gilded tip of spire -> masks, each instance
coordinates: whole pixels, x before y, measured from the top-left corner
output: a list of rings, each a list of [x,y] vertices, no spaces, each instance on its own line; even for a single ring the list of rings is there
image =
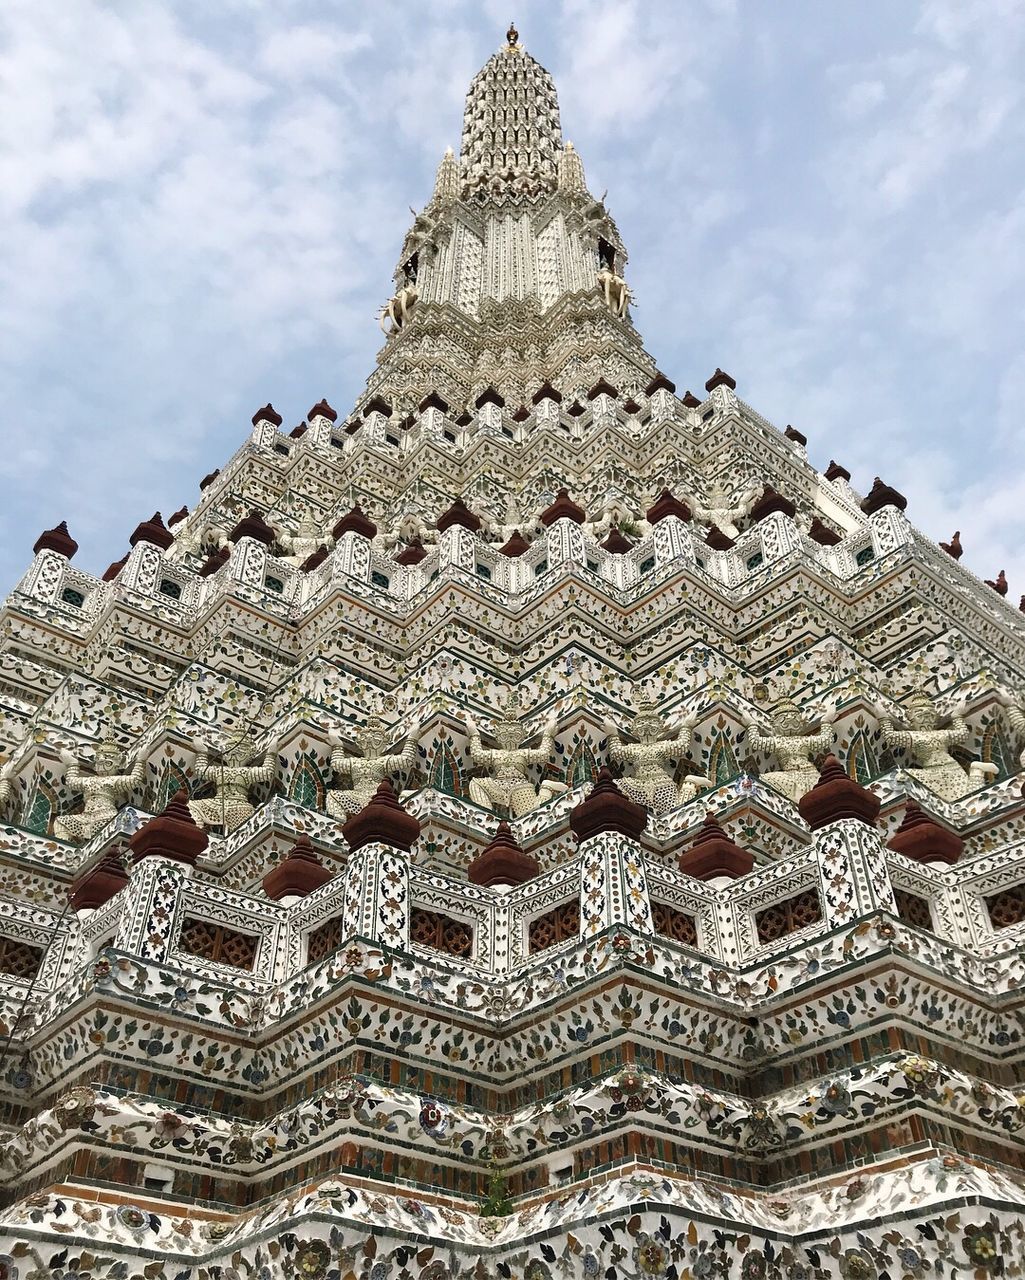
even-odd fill
[[[449,158],[454,156],[454,152],[452,146],[450,145],[445,148],[445,157]]]
[[[519,34],[515,26],[511,21],[506,36],[509,47],[513,47],[517,45],[519,37]]]
[[[567,152],[571,152],[575,150],[574,145],[571,141],[567,140],[565,144],[565,149]]]

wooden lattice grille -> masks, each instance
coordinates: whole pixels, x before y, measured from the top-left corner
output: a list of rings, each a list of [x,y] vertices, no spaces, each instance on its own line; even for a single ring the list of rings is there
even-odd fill
[[[413,907],[410,919],[410,938],[413,943],[459,957],[470,957],[473,949],[473,929],[469,923],[449,917],[441,913]]]
[[[898,917],[907,924],[927,930],[932,930],[933,926],[931,906],[928,900],[909,891],[895,888],[894,893]]]
[[[759,940],[762,944],[775,941],[821,920],[821,905],[817,890],[813,888],[791,898],[778,902],[756,914],[756,927]]]
[[[213,922],[189,917],[183,922],[179,942],[179,949],[205,960],[249,971],[253,970],[259,941],[258,937],[241,933]]]
[[[41,965],[45,949],[5,936],[0,936],[0,972],[18,978],[31,980],[35,977]]]
[[[311,964],[319,962],[340,948],[342,941],[342,919],[339,915],[326,921],[309,933],[307,947],[307,962]]]
[[[986,906],[994,929],[1006,928],[1025,922],[1025,883],[1004,890],[986,899]]]
[[[694,917],[676,908],[664,903],[652,901],[652,913],[655,933],[689,946],[697,946],[697,927]]]
[[[556,907],[531,921],[528,927],[528,948],[530,955],[562,942],[580,937],[580,915],[579,900],[574,898]]]

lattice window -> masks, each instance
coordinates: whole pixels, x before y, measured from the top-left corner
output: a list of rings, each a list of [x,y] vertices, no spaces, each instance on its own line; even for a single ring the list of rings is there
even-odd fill
[[[61,594],[61,601],[79,609],[84,605],[85,599],[84,594],[70,587],[65,587]]]
[[[986,899],[986,906],[994,929],[1006,928],[1025,922],[1025,883],[1004,890]]]
[[[898,915],[907,924],[927,930],[932,930],[933,926],[931,906],[928,900],[909,891],[895,888],[894,893]]]
[[[575,897],[531,921],[528,927],[528,948],[530,955],[568,940],[578,938],[580,934],[580,915],[579,900]]]
[[[755,917],[758,938],[761,943],[772,942],[806,927],[821,920],[821,905],[817,890],[813,888],[793,897],[774,904],[757,913]]]
[[[322,776],[311,753],[308,753],[298,761],[292,780],[290,791],[290,798],[297,803],[309,809],[320,809],[325,802],[326,789]]]
[[[159,588],[160,593],[176,601],[181,599],[182,593],[182,585],[173,579],[165,578],[160,581]]]
[[[30,980],[35,977],[41,965],[45,949],[5,936],[0,936],[0,972],[15,977]]]
[[[205,960],[251,971],[254,967],[259,938],[255,936],[244,934],[209,921],[190,917],[183,922],[179,939],[179,949]]]
[[[43,780],[39,780],[24,824],[26,829],[37,834],[44,835],[50,834],[53,818],[56,812],[56,795],[52,787]]]
[[[444,914],[414,907],[410,919],[410,936],[413,943],[458,957],[470,957],[473,949],[473,928],[469,923],[449,917]]]
[[[665,903],[653,901],[651,905],[655,932],[680,943],[691,946],[697,946],[697,928],[695,919],[690,915]]]
[[[317,963],[337,951],[342,944],[342,916],[336,916],[326,921],[316,928],[309,932],[307,942],[307,964]]]

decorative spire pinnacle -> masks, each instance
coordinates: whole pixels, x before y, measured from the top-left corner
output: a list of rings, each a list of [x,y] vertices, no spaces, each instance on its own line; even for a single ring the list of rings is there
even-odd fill
[[[753,855],[730,840],[712,812],[707,812],[705,820],[688,849],[679,856],[678,863],[681,871],[698,879],[707,880],[722,877],[738,878],[750,872],[753,867]]]
[[[459,167],[451,146],[448,146],[438,168],[435,181],[433,196],[434,201],[440,204],[450,204],[459,198]]]
[[[571,194],[585,194],[587,189],[582,160],[571,142],[567,141],[563,150],[558,157],[557,168],[557,183],[559,190]]]
[[[511,21],[506,34],[507,43],[510,49],[514,48],[518,44],[519,34],[514,24]]]
[[[153,855],[193,865],[208,844],[208,835],[194,820],[188,806],[188,793],[182,788],[170,800],[162,813],[150,819],[131,836],[129,844],[136,861]]]

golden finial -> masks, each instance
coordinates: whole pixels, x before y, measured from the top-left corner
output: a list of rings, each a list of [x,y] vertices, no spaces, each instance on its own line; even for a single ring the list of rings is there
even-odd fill
[[[519,34],[515,27],[514,23],[511,22],[507,32],[507,41],[510,47],[516,46]]]

